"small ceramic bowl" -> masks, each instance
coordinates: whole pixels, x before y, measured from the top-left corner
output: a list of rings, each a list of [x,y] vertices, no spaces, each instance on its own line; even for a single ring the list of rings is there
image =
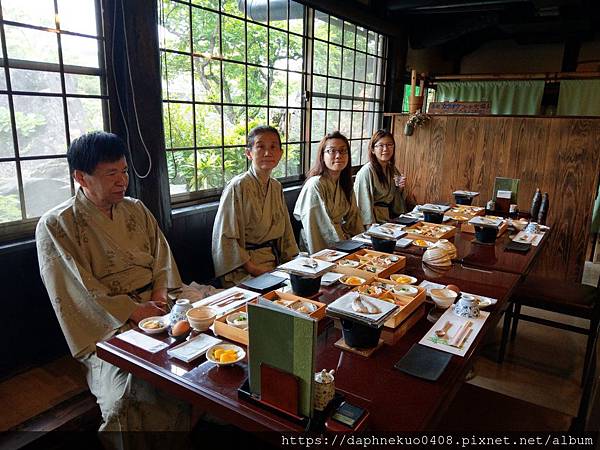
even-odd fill
[[[148,334],[156,334],[164,332],[169,326],[168,319],[161,316],[154,316],[143,319],[139,322],[138,327],[144,332]]]
[[[430,289],[430,295],[437,307],[441,309],[446,309],[451,306],[454,302],[458,294],[452,290],[444,288],[444,289]]]
[[[418,294],[418,290],[417,287],[405,284],[401,284],[403,285],[398,285],[393,287],[392,289],[394,293],[411,297],[413,297]]]
[[[206,353],[206,358],[210,361],[218,365],[222,366],[234,364],[240,361],[244,358],[246,354],[244,350],[240,347],[236,345],[230,344],[216,344],[208,349]],[[221,362],[221,360],[217,357],[215,353],[217,350],[230,351],[235,351],[235,359],[233,359]]]
[[[226,318],[226,322],[230,325],[237,328],[244,329],[248,329],[248,317],[246,312],[234,312],[236,313],[229,314]]]
[[[212,324],[216,316],[216,312],[213,308],[206,306],[201,306],[190,309],[186,312],[186,316],[190,325],[194,330],[202,332],[207,330]]]

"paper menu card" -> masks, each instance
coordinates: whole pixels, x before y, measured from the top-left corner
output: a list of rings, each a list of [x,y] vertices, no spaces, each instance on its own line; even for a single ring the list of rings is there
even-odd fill
[[[479,317],[475,318],[467,318],[459,316],[454,313],[454,308],[450,307],[444,313],[419,342],[420,344],[463,357],[467,352],[477,336],[490,313],[482,310]],[[471,324],[466,333],[464,341],[459,348],[450,344],[460,331],[470,320]],[[435,332],[443,328],[447,321],[450,325],[447,331],[446,336],[438,337]]]
[[[223,341],[222,340],[206,334],[199,334],[199,335],[168,350],[167,354],[172,357],[179,359],[185,362],[189,362],[204,354],[210,347],[219,343]]]
[[[116,335],[116,337],[135,346],[147,351],[151,353],[155,353],[169,346],[169,344],[141,333],[135,330],[129,330],[127,331]]]
[[[313,411],[313,380],[315,368],[315,362],[317,331],[317,321],[310,317],[259,298],[256,304],[252,303],[248,304],[249,338],[248,366],[250,390],[252,394],[260,396],[261,388],[261,367],[263,363],[294,375],[299,379],[299,414],[311,418]]]

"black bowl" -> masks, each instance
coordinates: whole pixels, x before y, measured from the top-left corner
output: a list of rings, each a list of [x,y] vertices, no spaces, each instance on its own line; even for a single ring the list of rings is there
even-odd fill
[[[342,327],[342,331],[345,343],[349,346],[355,348],[372,348],[377,346],[381,333],[382,329],[372,327],[347,319],[341,319]]]
[[[299,296],[308,297],[315,295],[319,292],[321,283],[321,276],[315,278],[311,278],[305,277],[295,274],[290,274],[290,278],[292,289],[295,294]]]
[[[455,200],[455,203],[458,205],[472,205],[473,197],[457,195],[454,196]]]
[[[496,228],[487,227],[475,226],[475,236],[478,241],[482,243],[490,243],[490,244],[494,243],[497,237],[498,231]]]
[[[374,250],[387,253],[393,253],[395,249],[396,245],[396,240],[385,239],[371,236],[372,246]]]
[[[443,220],[444,214],[439,212],[434,212],[424,211],[423,213],[424,217],[424,221],[426,222],[438,224],[442,224]]]

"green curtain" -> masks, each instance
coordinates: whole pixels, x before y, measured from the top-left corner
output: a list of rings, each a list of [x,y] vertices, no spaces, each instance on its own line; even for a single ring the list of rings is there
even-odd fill
[[[594,116],[600,116],[600,80],[564,80],[560,82],[560,88],[557,112],[557,115]]]
[[[437,84],[436,101],[490,101],[492,114],[517,115],[535,115],[540,113],[541,103],[544,87],[544,81],[540,80],[514,81],[503,80],[501,81],[469,81],[441,82]]]

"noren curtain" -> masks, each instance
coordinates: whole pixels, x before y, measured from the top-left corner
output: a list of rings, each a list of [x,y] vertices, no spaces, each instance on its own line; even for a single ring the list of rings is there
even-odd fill
[[[544,87],[544,80],[530,80],[522,81],[502,80],[500,81],[467,81],[441,82],[437,84],[436,101],[490,101],[492,114],[515,115],[535,115],[540,113],[541,103]]]
[[[564,80],[560,82],[560,88],[557,112],[557,115],[596,116],[600,116],[600,80]]]

